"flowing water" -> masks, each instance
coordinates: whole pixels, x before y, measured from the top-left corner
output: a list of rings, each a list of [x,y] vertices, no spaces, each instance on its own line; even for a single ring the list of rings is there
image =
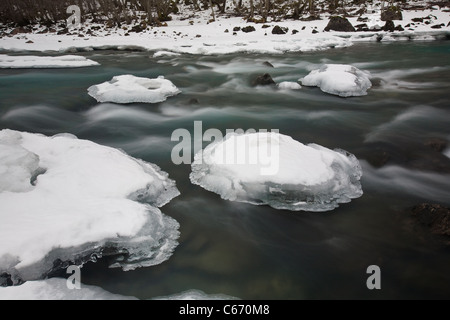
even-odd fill
[[[176,181],[181,195],[162,208],[163,212],[180,222],[180,243],[171,259],[160,265],[128,272],[107,268],[107,260],[86,264],[82,270],[82,283],[96,285],[115,293],[135,296],[143,299],[197,289],[210,293],[221,293],[246,299],[387,298],[450,298],[450,251],[438,239],[414,224],[406,209],[423,201],[450,205],[450,159],[426,145],[430,139],[440,138],[450,142],[450,42],[430,42],[426,43],[358,44],[352,47],[321,52],[274,55],[242,54],[219,56],[185,56],[153,58],[151,52],[113,51],[95,51],[81,54],[100,63],[99,67],[77,69],[35,70],[0,70],[0,127],[49,135],[65,132],[102,144],[122,149],[131,155],[159,165]],[[279,211],[269,207],[223,201],[219,196],[189,183],[190,165],[174,165],[171,160],[171,150],[178,143],[171,141],[172,131],[182,127],[194,134],[194,121],[202,121],[203,129],[275,129],[303,143],[315,143],[331,148],[342,148],[356,155],[363,165],[363,196],[331,212],[319,213]],[[367,96],[344,99],[323,93],[317,88],[304,87],[297,91],[282,91],[269,87],[251,87],[250,83],[255,76],[269,71],[275,81],[296,81],[324,63],[347,63],[371,72],[374,85]],[[99,104],[87,94],[87,88],[121,74],[131,74],[149,78],[163,75],[176,85],[183,93],[160,104]],[[381,269],[381,290],[368,290],[366,285],[368,265],[378,265]],[[385,166],[381,166],[385,150],[391,154]],[[271,62],[275,68],[264,65],[265,60]]]

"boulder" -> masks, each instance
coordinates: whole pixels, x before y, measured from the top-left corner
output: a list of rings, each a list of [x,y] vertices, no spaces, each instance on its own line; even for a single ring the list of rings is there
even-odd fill
[[[266,73],[264,74],[259,76],[254,79],[252,83],[253,86],[264,86],[271,85],[275,84],[275,82],[270,75],[271,74]]]
[[[245,26],[247,27],[243,27],[241,30],[245,33],[253,32],[257,30],[252,26]]]
[[[263,65],[267,66],[271,68],[275,68],[274,67],[269,61],[265,61],[264,63],[263,61]]]
[[[447,142],[445,139],[437,138],[431,138],[424,143],[425,146],[429,147],[435,151],[438,152],[443,152],[447,147]]]
[[[277,25],[272,29],[272,34],[286,34],[288,32],[288,28],[283,28]]]
[[[395,26],[392,20],[387,20],[385,24],[382,29],[383,31],[387,31],[391,32],[395,31]]]
[[[355,29],[348,19],[338,16],[332,16],[324,30],[325,31],[331,31],[329,30],[338,31],[349,32],[353,32],[356,30]]]
[[[241,30],[241,28],[237,26],[232,29],[234,30],[232,31],[237,32]]]
[[[390,6],[382,11],[381,14],[381,19],[382,21],[397,20],[402,20],[402,13],[399,7],[395,6]]]

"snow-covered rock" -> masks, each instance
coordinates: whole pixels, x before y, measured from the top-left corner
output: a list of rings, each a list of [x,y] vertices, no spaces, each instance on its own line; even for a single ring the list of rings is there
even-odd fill
[[[342,97],[359,96],[367,95],[367,91],[372,85],[370,79],[369,80],[370,75],[367,71],[362,71],[355,67],[350,65],[338,64],[327,64],[318,69],[314,70],[300,80],[304,86],[317,86],[324,92]]]
[[[282,82],[277,85],[279,89],[284,90],[297,90],[301,89],[301,85],[296,82],[285,81],[283,82]]]
[[[362,171],[358,161],[355,156],[342,150],[331,150],[316,144],[304,145],[288,136],[272,132],[251,133],[227,135],[224,140],[210,144],[201,152],[197,153],[192,164],[191,182],[220,195],[223,199],[261,205],[269,205],[277,209],[285,209],[295,211],[325,211],[334,209],[341,203],[345,203],[362,195],[362,190],[360,182]]]
[[[154,59],[155,58],[160,57],[167,57],[180,56],[181,54],[176,52],[166,51],[162,50],[164,51],[158,51],[153,54]]]
[[[165,101],[168,97],[176,95],[181,92],[171,81],[166,79],[162,75],[155,79],[137,77],[130,75],[122,75],[120,76],[115,76],[111,81],[92,86],[88,89],[88,93],[99,102],[109,102],[125,104],[128,103],[156,103]]]
[[[2,54],[0,57],[0,68],[16,68],[14,69],[23,68],[75,68],[84,67],[95,66],[99,65],[99,63],[81,56],[71,55],[59,56],[55,57],[39,56],[11,56]]]
[[[99,287],[81,284],[81,289],[68,289],[66,282],[68,281],[65,279],[55,278],[38,281],[30,281],[18,286],[8,287],[4,288],[0,287],[0,300],[136,300],[136,298],[114,294],[106,291]]]
[[[158,264],[168,259],[177,245],[179,225],[175,220],[165,215],[157,208],[164,205],[179,194],[174,182],[157,166],[131,157],[116,149],[104,146],[66,134],[51,137],[3,129],[0,133],[0,255],[0,274],[5,272],[23,280],[39,279],[52,269],[55,260],[83,262],[107,254],[103,249],[107,248],[109,253],[125,253],[124,259],[116,262],[113,266],[129,270],[142,266]]]

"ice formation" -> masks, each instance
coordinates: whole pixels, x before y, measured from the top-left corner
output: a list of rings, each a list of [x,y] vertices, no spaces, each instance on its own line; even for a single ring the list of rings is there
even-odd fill
[[[160,263],[169,258],[177,244],[179,225],[175,220],[165,215],[157,208],[164,205],[179,194],[174,182],[157,166],[131,157],[116,149],[104,146],[66,134],[52,137],[3,129],[0,133],[0,237],[0,273],[5,272],[23,280],[40,279],[53,268],[55,261],[83,262],[107,254],[123,256],[113,265],[127,270]]]
[[[5,55],[1,54],[0,57],[0,68],[18,69],[21,68],[75,68],[84,67],[95,66],[99,65],[99,63],[81,56],[72,55],[58,56],[54,57],[40,56],[15,56]]]
[[[185,291],[181,293],[168,296],[157,297],[152,299],[153,300],[237,300],[238,298],[222,294],[207,294],[200,290],[196,290],[192,289],[192,290]]]
[[[297,90],[301,89],[301,85],[296,82],[285,81],[283,82],[282,82],[277,85],[279,89],[284,90]]]
[[[274,208],[296,211],[325,211],[334,209],[341,203],[346,203],[362,195],[362,190],[360,182],[362,171],[359,163],[355,156],[339,149],[331,150],[316,144],[304,145],[288,136],[273,132],[252,133],[227,135],[224,140],[210,144],[202,151],[196,154],[192,167],[192,171],[190,176],[191,182],[220,195],[223,199],[250,203],[258,205],[269,205]]]
[[[82,284],[80,289],[74,290],[67,287],[67,279],[55,278],[37,281],[30,281],[18,286],[2,288],[0,286],[0,300],[134,300],[137,298],[110,293],[98,287]]]
[[[96,99],[99,102],[110,102],[123,104],[132,103],[156,103],[165,101],[168,97],[176,95],[181,92],[171,81],[166,79],[162,75],[155,79],[137,77],[130,75],[122,75],[120,76],[115,76],[111,81],[96,85],[91,86],[88,90],[89,95]]]
[[[359,70],[359,69],[350,65],[338,64],[326,64],[319,69],[313,70],[305,77],[299,80],[305,86],[317,86],[324,92],[342,97],[359,96],[367,95],[367,91],[372,85],[370,79],[369,80],[370,75],[368,72]]]

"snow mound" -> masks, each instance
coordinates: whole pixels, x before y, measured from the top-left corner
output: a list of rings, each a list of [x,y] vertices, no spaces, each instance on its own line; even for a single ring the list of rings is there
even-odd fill
[[[326,64],[319,69],[313,70],[305,77],[299,80],[306,86],[317,86],[324,92],[342,97],[359,96],[367,95],[367,91],[372,85],[370,79],[369,80],[370,75],[368,72],[359,70],[359,69],[350,65],[338,64]]]
[[[180,56],[181,54],[176,52],[166,51],[162,50],[164,51],[158,51],[153,54],[154,59],[155,58],[160,57],[167,57]]]
[[[238,300],[238,298],[222,294],[207,294],[200,290],[189,290],[181,293],[168,296],[158,297],[151,299],[154,300]]]
[[[84,67],[95,66],[99,65],[99,63],[81,56],[71,55],[60,56],[56,57],[34,56],[18,56],[0,55],[0,68],[67,68],[75,68]]]
[[[80,289],[68,289],[66,282],[66,279],[56,278],[39,281],[30,281],[18,286],[0,288],[0,300],[136,300],[136,298],[110,293],[98,287],[82,284]]]
[[[88,93],[99,102],[110,102],[123,104],[130,103],[156,103],[165,101],[169,97],[179,94],[181,91],[170,81],[161,76],[155,79],[137,77],[130,75],[123,75],[119,76],[115,76],[111,81],[92,86],[88,89]]]
[[[360,180],[362,173],[360,165],[355,156],[339,149],[331,150],[316,144],[304,145],[288,136],[272,132],[260,133],[233,134],[227,135],[224,140],[210,144],[202,151],[196,154],[192,167],[190,178],[192,183],[199,185],[205,189],[216,193],[226,200],[243,202],[259,205],[269,205],[274,208],[296,211],[327,211],[338,207],[339,203],[345,203],[362,195]]]
[[[301,85],[296,82],[293,82],[285,81],[283,82],[282,82],[277,85],[280,90],[297,90],[301,89]]]
[[[116,149],[99,145],[87,140],[80,140],[68,134],[51,137],[2,129],[0,133],[0,230],[0,274],[6,272],[17,279],[28,280],[40,279],[55,267],[54,261],[82,263],[104,255],[122,256],[113,266],[129,270],[142,266],[149,266],[168,260],[177,244],[179,224],[173,219],[166,216],[157,208],[164,205],[179,194],[174,182],[157,166],[131,157]]]

